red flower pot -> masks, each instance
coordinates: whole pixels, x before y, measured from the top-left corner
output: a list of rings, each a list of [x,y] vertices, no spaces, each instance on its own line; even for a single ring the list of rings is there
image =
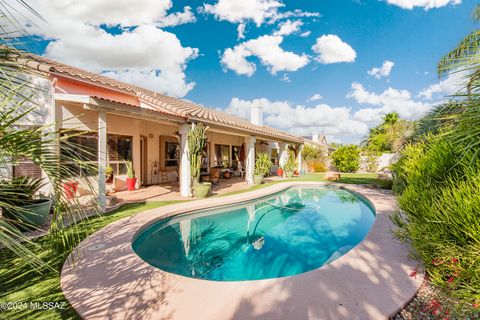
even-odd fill
[[[282,168],[278,168],[277,171],[277,176],[279,177],[283,177],[283,169]]]
[[[127,186],[128,190],[129,191],[133,191],[135,190],[135,186],[136,184],[137,178],[127,178],[126,181]]]
[[[77,191],[78,187],[78,182],[70,181],[69,182],[65,182],[63,186],[65,194],[68,200],[69,199],[73,199]]]

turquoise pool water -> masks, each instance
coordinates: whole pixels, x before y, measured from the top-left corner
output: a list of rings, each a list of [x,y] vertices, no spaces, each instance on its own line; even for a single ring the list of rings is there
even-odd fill
[[[375,220],[374,210],[368,202],[361,197],[347,190],[330,187],[308,187],[291,188],[276,194],[238,205],[211,210],[198,211],[184,215],[162,220],[149,226],[140,233],[132,244],[134,251],[146,262],[162,270],[189,277],[209,280],[228,281],[255,280],[290,276],[316,269],[343,255],[364,239]]]

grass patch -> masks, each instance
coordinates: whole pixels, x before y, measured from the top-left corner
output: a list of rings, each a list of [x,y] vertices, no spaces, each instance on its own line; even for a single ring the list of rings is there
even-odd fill
[[[330,182],[324,179],[324,173],[309,173],[304,175],[297,177],[286,179],[271,181],[264,183],[260,185],[255,185],[247,189],[235,191],[219,195],[215,195],[214,197],[218,197],[239,194],[243,193],[257,190],[262,189],[269,186],[280,183],[293,181],[298,182],[307,182],[311,181],[316,182]],[[377,175],[374,173],[341,173],[341,178],[339,183],[352,184],[370,184],[380,186],[378,187],[383,187],[382,181],[376,178]]]
[[[0,311],[1,319],[33,319],[37,320],[66,319],[80,319],[76,312],[68,303],[64,296],[60,286],[60,271],[66,258],[70,252],[66,252],[60,255],[56,254],[54,249],[55,243],[50,237],[45,236],[34,240],[35,245],[29,248],[48,264],[53,269],[39,272],[33,269],[7,250],[0,250],[0,277],[1,281],[0,302],[54,302],[65,303],[66,308],[62,310],[58,309],[46,310],[23,309]],[[165,201],[163,202],[152,202],[127,204],[116,210],[101,217],[96,217],[85,220],[76,225],[79,232],[80,241],[96,231],[115,221],[143,211],[176,203],[181,201]],[[267,187],[271,185],[287,181],[323,181],[324,174],[307,174],[296,178],[269,182],[261,185],[255,185],[248,189],[215,196],[224,196],[253,191]],[[354,184],[372,184],[377,183],[376,174],[359,174],[345,173],[339,182]],[[73,232],[70,227],[67,232]]]
[[[59,255],[55,253],[53,239],[47,236],[35,239],[35,245],[28,247],[48,264],[52,269],[37,271],[7,250],[1,250],[0,271],[1,286],[0,295],[0,302],[56,302],[65,304],[65,309],[35,310],[30,308],[15,310],[0,310],[0,319],[34,319],[38,320],[65,319],[81,319],[68,303],[64,296],[60,286],[60,271],[66,258],[70,252]],[[154,202],[126,204],[114,211],[105,215],[88,219],[76,224],[81,241],[94,232],[115,221],[146,210],[160,207],[175,203],[180,201],[166,201],[164,202]],[[73,228],[69,228],[67,232],[72,232]]]

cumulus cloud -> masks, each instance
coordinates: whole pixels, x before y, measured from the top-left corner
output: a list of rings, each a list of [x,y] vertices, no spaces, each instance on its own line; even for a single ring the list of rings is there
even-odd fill
[[[300,28],[303,24],[303,22],[299,20],[295,21],[287,20],[279,24],[279,29],[273,33],[276,36],[284,36],[289,35],[295,33],[300,30]]]
[[[451,95],[457,93],[463,89],[464,83],[464,78],[468,74],[465,72],[456,72],[452,73],[446,78],[437,83],[431,85],[424,89],[420,91],[418,96],[428,100],[432,100],[435,96],[440,97]]]
[[[368,71],[368,74],[378,79],[389,76],[393,67],[394,67],[394,62],[387,60],[385,60],[382,65],[381,67],[375,67]]]
[[[320,94],[315,94],[306,101],[315,101],[319,100],[323,98]]]
[[[49,23],[38,28],[32,25],[28,31],[51,41],[46,47],[45,56],[95,72],[104,73],[116,78],[130,81],[163,93],[183,98],[196,84],[187,81],[185,71],[188,61],[197,57],[198,49],[183,46],[175,34],[163,30],[159,27],[172,26],[196,20],[189,6],[180,12],[169,13],[173,3],[169,0],[140,0],[136,2],[135,13],[124,9],[131,5],[131,1],[121,0],[110,3],[92,0],[69,2],[57,0],[35,0],[32,4]],[[119,33],[112,34],[104,27],[118,27]]]
[[[390,87],[380,94],[369,92],[358,82],[354,82],[351,86],[351,91],[347,94],[347,98],[353,98],[357,103],[375,106],[375,108],[369,107],[363,108],[357,111],[354,115],[354,119],[371,124],[375,124],[380,122],[382,116],[391,112],[397,112],[402,118],[410,120],[416,120],[431,110],[432,104],[420,102],[413,100],[409,91],[405,90],[400,90]]]
[[[340,39],[337,35],[323,35],[317,39],[315,45],[312,46],[312,50],[319,55],[314,59],[323,64],[329,64],[343,62],[354,62],[356,57],[356,53],[354,49],[348,44]]]
[[[274,0],[244,0],[240,1],[236,0],[218,0],[217,4],[204,4],[203,8],[206,13],[213,14],[217,20],[221,20],[228,21],[232,23],[243,23],[249,21],[253,21],[258,27],[268,19],[275,17],[278,12],[278,8],[284,6],[281,2]]]
[[[225,50],[221,57],[221,62],[224,68],[235,71],[237,74],[250,76],[255,73],[256,67],[254,63],[247,60],[248,57],[255,56],[260,60],[261,64],[266,66],[271,73],[275,74],[280,71],[296,71],[308,64],[309,60],[305,54],[300,55],[287,51],[283,50],[280,45],[284,39],[280,36],[274,36],[266,35],[241,43],[233,48],[229,48]]]
[[[387,0],[387,3],[398,6],[404,9],[408,9],[410,10],[416,7],[421,7],[427,10],[435,8],[439,8],[450,4],[453,5],[461,4],[463,2],[460,0]]]
[[[265,98],[250,100],[244,100],[237,98],[233,98],[225,111],[247,119],[250,117],[250,110],[253,105],[257,105],[263,107],[264,117],[264,123],[269,126],[276,127],[298,135],[310,135],[315,131],[331,136],[340,137],[352,135],[362,135],[368,132],[368,126],[363,122],[353,119],[350,108],[344,107],[332,107],[326,104],[319,104],[312,107],[308,107],[301,105],[294,105],[286,101],[271,101]]]
[[[258,27],[265,23],[272,24],[283,19],[305,17],[318,17],[321,15],[316,12],[306,12],[298,9],[291,11],[279,12],[279,9],[285,6],[281,1],[273,0],[244,0],[240,1],[236,0],[219,0],[214,4],[205,4],[198,10],[203,13],[212,14],[217,20],[226,21],[240,25],[237,29],[239,39],[244,38],[245,25],[250,22],[254,23]]]

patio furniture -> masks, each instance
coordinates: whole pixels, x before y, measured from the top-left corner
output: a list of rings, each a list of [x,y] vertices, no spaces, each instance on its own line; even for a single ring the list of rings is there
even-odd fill
[[[210,179],[212,183],[212,185],[216,185],[220,186],[219,179],[220,181],[221,169],[219,168],[212,167],[210,170]]]

